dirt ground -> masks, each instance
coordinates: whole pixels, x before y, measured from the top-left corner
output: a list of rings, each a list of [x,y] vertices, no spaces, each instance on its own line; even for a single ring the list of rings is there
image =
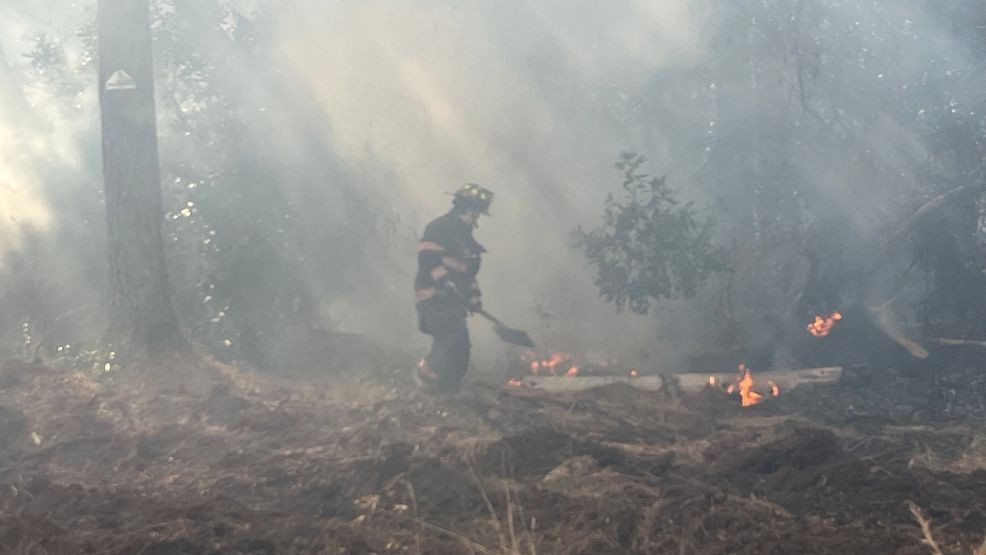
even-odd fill
[[[382,371],[369,378],[263,378],[212,362],[174,362],[166,368],[96,368],[86,371],[8,361],[0,372],[0,553],[276,554],[307,553],[841,553],[986,553],[986,436],[982,406],[983,384],[976,368],[959,369],[954,376],[909,376],[888,369],[849,368],[841,385],[798,388],[762,405],[741,409],[738,399],[713,390],[694,395],[644,392],[623,385],[559,396],[477,380],[455,398],[434,398],[415,391],[404,370]]]

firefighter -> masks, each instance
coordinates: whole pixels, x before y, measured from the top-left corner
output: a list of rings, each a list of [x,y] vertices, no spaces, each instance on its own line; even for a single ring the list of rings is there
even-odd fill
[[[480,259],[485,250],[472,236],[480,216],[488,214],[493,195],[491,191],[473,183],[467,183],[454,192],[451,211],[432,221],[426,227],[419,244],[417,272],[415,282],[419,330],[432,337],[431,349],[418,366],[416,373],[417,382],[427,389],[442,393],[456,393],[468,366],[471,346],[466,320],[467,316],[482,309],[481,294],[476,278],[480,268]]]

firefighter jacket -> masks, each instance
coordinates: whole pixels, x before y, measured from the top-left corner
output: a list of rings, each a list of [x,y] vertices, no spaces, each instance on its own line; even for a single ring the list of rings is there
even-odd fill
[[[419,243],[418,260],[418,269],[415,280],[416,297],[419,301],[449,294],[450,290],[459,292],[468,302],[477,302],[480,296],[480,292],[476,279],[480,266],[480,256],[486,251],[474,238],[472,232],[474,226],[465,222],[455,212],[449,212],[428,224]]]

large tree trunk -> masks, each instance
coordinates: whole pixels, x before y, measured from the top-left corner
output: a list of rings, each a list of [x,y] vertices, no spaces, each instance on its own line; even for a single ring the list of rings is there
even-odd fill
[[[147,0],[100,0],[98,4],[100,101],[102,122],[103,156],[111,282],[111,313],[109,339],[128,348],[153,355],[168,352],[184,345],[171,300],[161,225],[163,215],[160,183],[150,28]]]

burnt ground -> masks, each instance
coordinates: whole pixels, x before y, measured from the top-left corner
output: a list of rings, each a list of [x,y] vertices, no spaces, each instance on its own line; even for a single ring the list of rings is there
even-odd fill
[[[216,363],[172,363],[169,368],[77,371],[9,361],[0,375],[0,553],[257,553],[933,553],[912,508],[930,521],[929,533],[943,553],[986,553],[986,440],[983,372],[974,363],[919,373],[864,367],[849,368],[840,385],[800,387],[762,405],[743,410],[736,399],[711,390],[695,395],[649,393],[621,385],[562,397],[475,381],[459,397],[438,400],[413,390],[403,372],[382,372],[370,378],[262,379]]]

